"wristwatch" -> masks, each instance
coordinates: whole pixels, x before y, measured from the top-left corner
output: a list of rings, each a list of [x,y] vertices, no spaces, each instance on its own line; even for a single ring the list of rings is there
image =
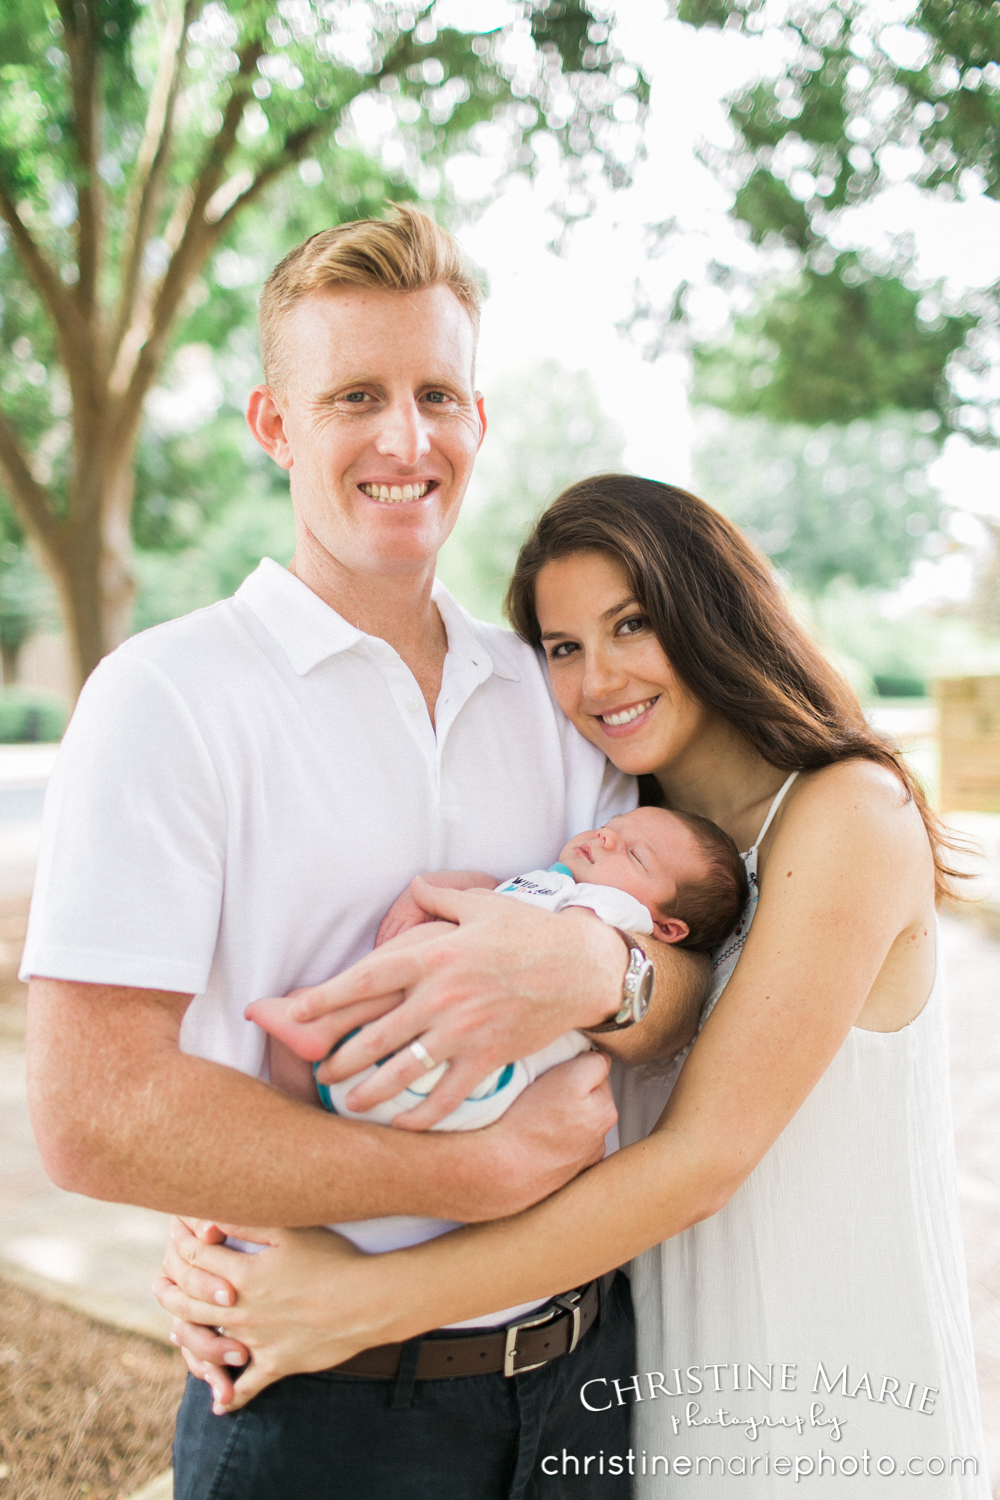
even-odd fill
[[[642,1020],[648,1010],[653,990],[655,975],[654,965],[644,951],[632,937],[620,929],[615,928],[628,949],[629,959],[623,982],[622,1002],[613,1019],[598,1026],[586,1028],[589,1033],[596,1034],[622,1030]]]

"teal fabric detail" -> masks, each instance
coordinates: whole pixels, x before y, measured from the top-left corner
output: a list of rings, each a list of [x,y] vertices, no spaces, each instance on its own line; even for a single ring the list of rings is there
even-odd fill
[[[339,1113],[332,1099],[328,1086],[321,1083],[315,1077],[315,1075],[322,1062],[316,1061],[312,1066],[319,1099],[324,1108],[335,1114]],[[356,1027],[337,1042],[326,1057],[331,1056],[342,1046],[353,1037],[359,1033],[362,1027]],[[380,1067],[389,1060],[393,1054],[388,1054],[377,1061],[376,1066]]]
[[[573,878],[571,870],[564,864],[557,862],[548,867],[550,872],[559,873]]]
[[[505,1067],[499,1078],[495,1087],[489,1096],[482,1097],[490,1097],[499,1092],[509,1084],[514,1072],[514,1065],[509,1062]]]
[[[333,1113],[338,1113],[331,1097],[328,1086],[315,1079],[315,1075],[321,1063],[317,1061],[313,1063],[313,1072],[319,1098],[322,1105],[325,1109]]]
[[[493,1097],[509,1084],[514,1074],[514,1064],[508,1063],[502,1070],[494,1087],[486,1094],[480,1095],[474,1102],[479,1102],[483,1099]],[[404,1091],[422,1099],[427,1097],[408,1087]]]

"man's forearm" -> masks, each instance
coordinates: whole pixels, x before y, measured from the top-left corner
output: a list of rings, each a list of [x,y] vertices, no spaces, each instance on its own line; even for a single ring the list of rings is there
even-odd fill
[[[592,1038],[601,1049],[629,1064],[636,1064],[671,1056],[692,1040],[696,1032],[700,1012],[710,985],[711,967],[706,956],[681,949],[644,934],[635,937],[635,941],[647,954],[655,967],[655,981],[649,1010],[642,1021],[619,1032],[603,1032]]]
[[[33,1122],[46,1169],[59,1185],[90,1196],[242,1224],[300,1226],[404,1212],[471,1218],[478,1172],[477,1145],[450,1133],[419,1135],[331,1117],[231,1068],[181,1053],[176,1040],[188,996],[34,979],[31,984],[29,1030],[29,1089]]]

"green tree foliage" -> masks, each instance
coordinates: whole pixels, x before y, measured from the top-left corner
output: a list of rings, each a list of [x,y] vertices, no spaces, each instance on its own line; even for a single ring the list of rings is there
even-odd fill
[[[737,318],[725,342],[695,348],[695,397],[738,414],[759,413],[777,421],[818,424],[830,421],[844,424],[885,411],[936,412],[947,420],[953,402],[943,373],[947,362],[977,321],[971,314],[938,317],[936,326],[927,326],[918,316],[921,294],[907,287],[899,277],[873,274],[855,253],[844,251],[824,274],[807,264],[794,282],[777,288],[749,313]]]
[[[569,372],[554,361],[545,361],[502,377],[486,393],[488,428],[467,499],[454,532],[441,554],[439,574],[462,604],[479,617],[500,622],[507,585],[521,545],[538,514],[568,483],[598,472],[621,469],[624,444],[622,431],[603,413],[593,382],[586,372]]]
[[[981,516],[983,562],[975,598],[958,608],[901,612],[888,593],[923,558],[936,559],[959,548],[952,533],[953,513],[945,512],[927,472],[938,451],[933,415],[887,412],[874,419],[817,427],[767,421],[763,416],[736,417],[707,407],[700,409],[694,455],[694,489],[736,522],[774,562],[790,588],[796,607],[862,693],[919,694],[932,676],[997,671],[1000,667],[1000,640],[997,633],[1000,528]]]
[[[926,468],[938,451],[926,418],[888,412],[872,422],[861,418],[844,427],[831,423],[818,428],[769,422],[760,416],[736,419],[712,412],[703,422],[694,460],[698,492],[730,516],[783,571],[797,591],[815,600],[837,580],[848,580],[854,587],[888,589],[907,573],[914,560],[925,553],[929,536],[942,546],[940,500],[927,479]]]
[[[729,100],[729,119],[736,133],[736,146],[709,159],[734,192],[733,213],[758,244],[779,238],[801,255],[802,272],[795,285],[778,287],[758,312],[738,324],[728,375],[724,351],[713,351],[708,360],[717,392],[741,384],[754,392],[737,407],[800,421],[870,416],[886,408],[936,409],[948,425],[987,442],[1000,440],[1000,412],[973,385],[996,344],[1000,317],[1000,282],[953,308],[942,306],[940,288],[920,287],[909,264],[889,266],[840,250],[834,242],[841,212],[861,204],[905,176],[944,199],[981,193],[1000,199],[1000,4],[983,0],[918,0],[906,25],[881,19],[877,8],[845,0],[830,4],[795,1],[778,12],[768,0],[679,0],[678,16],[696,26],[727,26],[752,35],[779,26],[790,59],[783,75],[754,84]],[[761,374],[756,345],[762,336],[777,348],[769,380]]]
[[[20,650],[32,634],[47,625],[54,625],[59,615],[51,586],[36,565],[12,514],[0,510],[0,528],[7,538],[0,543],[0,662],[2,666],[2,683],[5,687],[16,681]]]
[[[128,633],[135,587],[131,534],[135,452],[145,400],[176,344],[202,340],[217,348],[247,315],[252,278],[241,279],[232,266],[260,252],[239,237],[253,210],[262,243],[286,249],[302,231],[379,210],[385,198],[435,190],[429,176],[485,122],[498,122],[507,134],[510,169],[531,169],[535,130],[555,137],[568,160],[601,157],[613,182],[627,181],[629,165],[615,154],[614,105],[624,91],[645,99],[645,82],[608,46],[606,25],[585,0],[525,0],[520,17],[488,35],[435,26],[431,7],[324,0],[6,0],[0,20],[0,333],[16,356],[0,382],[0,484],[56,584],[81,680],[105,651]],[[351,109],[364,95],[389,126],[378,160],[364,156],[353,129]],[[302,210],[287,186],[297,165],[303,186],[323,184],[323,193]],[[143,494],[156,496],[155,454]],[[156,505],[138,528],[148,539]],[[221,254],[238,257],[220,272]]]
[[[862,694],[874,690],[885,697],[922,696],[935,676],[993,675],[1000,671],[1000,639],[978,629],[973,621],[956,612],[942,613],[930,610],[912,610],[902,613],[888,605],[886,597],[877,591],[856,589],[847,579],[839,581],[817,600],[798,601],[811,629],[837,659]]]

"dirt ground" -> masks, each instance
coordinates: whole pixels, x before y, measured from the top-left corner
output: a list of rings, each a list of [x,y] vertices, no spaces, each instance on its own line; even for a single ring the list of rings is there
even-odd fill
[[[20,1048],[24,1045],[25,1025],[25,1005],[28,989],[17,980],[17,969],[23,944],[27,918],[27,900],[0,900],[0,1048]]]
[[[177,1353],[152,1341],[103,1326],[9,1283],[0,1281],[0,1500],[119,1500],[169,1467],[174,1417],[184,1383],[184,1364]]]

